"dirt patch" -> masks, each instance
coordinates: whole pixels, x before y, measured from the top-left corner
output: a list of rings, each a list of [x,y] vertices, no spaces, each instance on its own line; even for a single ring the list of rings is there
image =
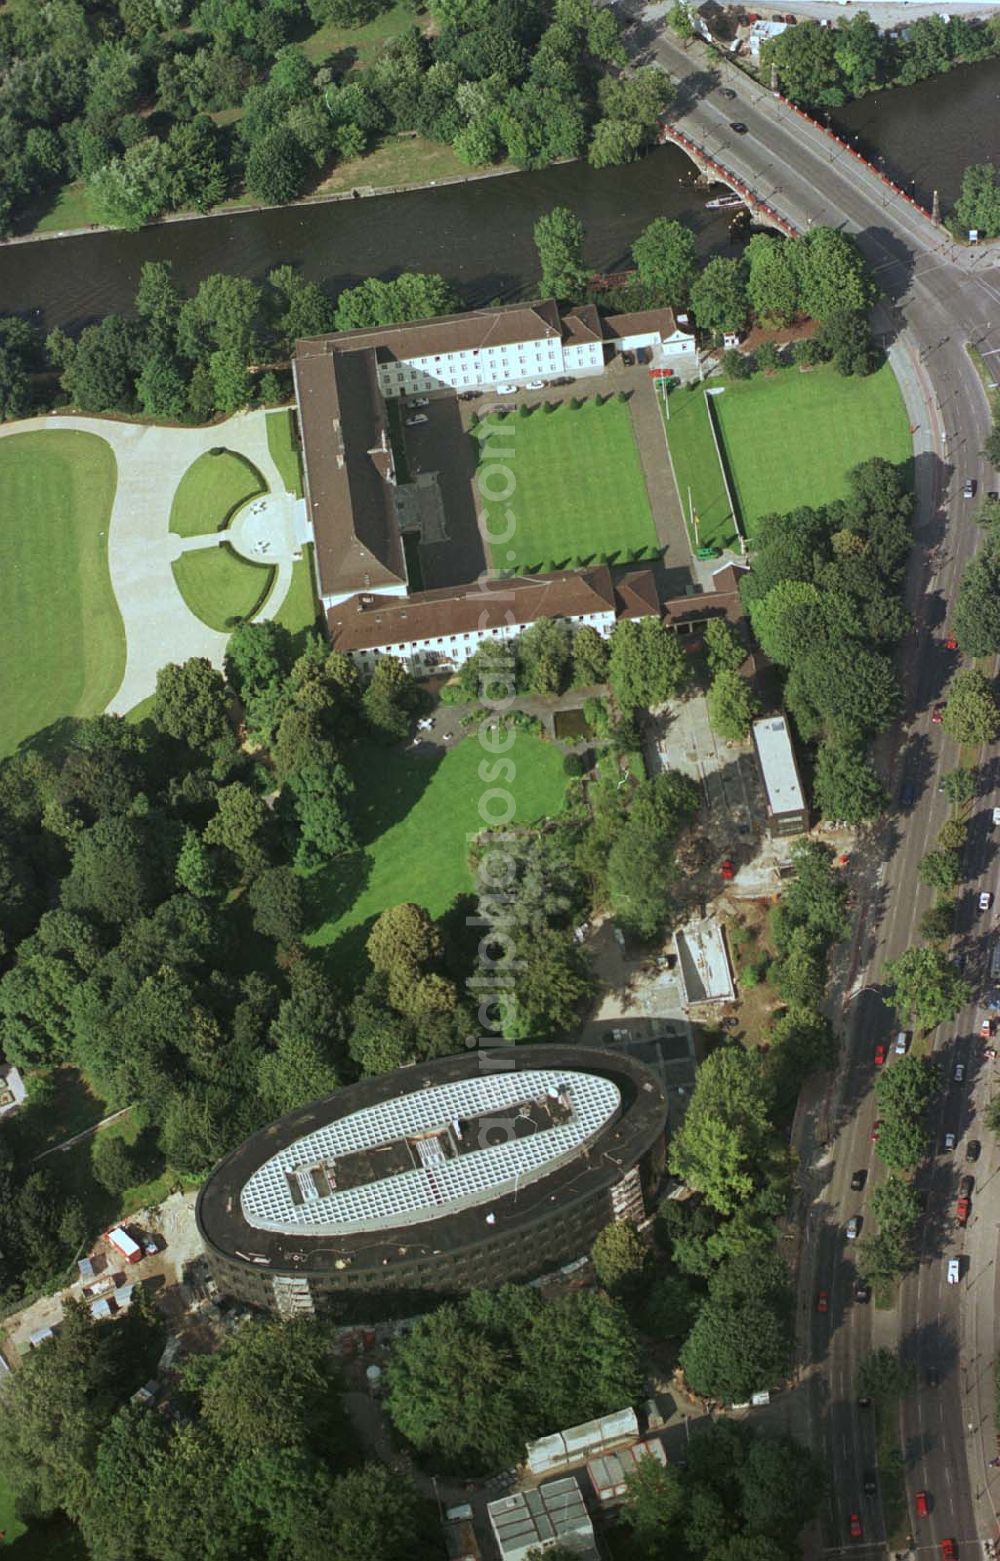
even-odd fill
[[[774,900],[742,900],[729,907],[724,923],[737,981],[737,1004],[731,1011],[736,1019],[739,1038],[750,1048],[767,1043],[775,1010],[785,1006],[766,978],[766,966],[775,956],[774,946],[769,937],[768,915]],[[723,915],[723,906],[716,909]]]

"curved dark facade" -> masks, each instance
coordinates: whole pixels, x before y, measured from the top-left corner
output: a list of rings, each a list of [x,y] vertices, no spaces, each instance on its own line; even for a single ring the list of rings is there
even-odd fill
[[[295,1111],[260,1131],[220,1163],[200,1191],[195,1215],[214,1276],[222,1291],[285,1316],[313,1313],[334,1298],[442,1296],[529,1278],[584,1255],[599,1230],[615,1218],[641,1218],[663,1169],[667,1102],[656,1075],[628,1057],[588,1047],[543,1045],[482,1049],[368,1079]]]

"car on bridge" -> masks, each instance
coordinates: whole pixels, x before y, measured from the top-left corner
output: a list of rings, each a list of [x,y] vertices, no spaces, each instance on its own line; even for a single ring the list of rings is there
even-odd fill
[[[851,1513],[849,1520],[849,1532],[851,1540],[861,1540],[864,1534],[862,1522],[858,1513]]]

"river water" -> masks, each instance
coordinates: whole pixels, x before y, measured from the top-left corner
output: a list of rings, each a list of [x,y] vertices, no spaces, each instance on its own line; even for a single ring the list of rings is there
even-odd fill
[[[35,311],[45,329],[74,326],[108,312],[129,310],[142,262],[171,259],[178,283],[187,290],[216,270],[260,277],[283,261],[300,265],[305,275],[337,290],[370,275],[391,276],[405,269],[442,272],[473,305],[532,291],[538,271],[531,230],[538,215],[561,203],[573,207],[587,227],[586,258],[595,270],[613,270],[628,262],[630,242],[649,221],[660,215],[681,219],[694,228],[702,254],[729,250],[729,218],[705,209],[706,192],[693,186],[691,165],[678,149],[664,145],[632,165],[596,171],[584,163],[394,195],[248,212],[149,227],[136,234],[99,233],[0,247],[0,313]],[[839,112],[834,124],[874,158],[881,154],[886,171],[928,204],[936,187],[946,213],[957,195],[964,167],[971,161],[1000,160],[1000,60],[990,60],[905,89],[873,95]]]
[[[858,148],[876,162],[881,155],[885,172],[904,188],[909,188],[929,208],[936,188],[946,216],[959,193],[963,171],[969,163],[990,161],[1000,164],[1000,60],[994,59],[961,68],[917,85],[869,95],[833,115],[833,126],[847,137],[857,137]]]
[[[586,226],[586,258],[595,270],[611,270],[630,264],[629,247],[641,229],[659,214],[682,219],[695,230],[701,251],[727,252],[731,214],[706,211],[707,191],[692,184],[692,165],[678,149],[664,145],[632,165],[597,171],[582,163],[392,195],[247,212],[149,227],[135,234],[99,233],[0,247],[0,313],[42,309],[44,328],[75,325],[90,317],[130,309],[141,264],[147,260],[171,259],[176,281],[186,290],[216,270],[262,278],[275,264],[297,263],[307,278],[329,284],[335,292],[368,276],[391,276],[402,270],[439,272],[458,285],[467,302],[476,305],[530,291],[539,269],[531,231],[537,217],[557,205],[569,205]]]

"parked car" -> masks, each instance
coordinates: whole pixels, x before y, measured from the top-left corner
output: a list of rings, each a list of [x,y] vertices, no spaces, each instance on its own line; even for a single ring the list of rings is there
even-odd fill
[[[960,1269],[960,1259],[957,1257],[948,1258],[947,1269],[947,1283],[951,1285],[960,1283],[961,1272]]]
[[[745,123],[737,121],[737,122],[730,122],[730,129],[736,133],[742,135],[747,133],[747,127]]]
[[[905,781],[901,786],[899,796],[899,802],[901,807],[907,808],[912,806],[915,800],[915,789],[914,784],[910,781]]]
[[[868,1409],[872,1407],[872,1400],[870,1396],[863,1395],[858,1397],[856,1402],[859,1408]]]
[[[732,860],[727,858],[723,860],[720,870],[722,878],[727,881],[732,880],[735,875],[735,869]]]
[[[719,95],[728,100],[732,100],[736,97],[736,93],[732,88],[722,87],[719,90]]]
[[[940,1375],[937,1367],[932,1366],[927,1369],[925,1377],[927,1387],[935,1388],[939,1385],[940,1379]]]
[[[855,1281],[854,1294],[855,1301],[861,1303],[869,1303],[871,1295],[871,1287],[865,1280],[859,1279]]]
[[[404,419],[405,427],[415,427],[427,424],[429,420],[427,414],[419,413],[415,415]]]
[[[993,1036],[996,1021],[992,1018],[987,1016],[981,1021],[980,1030],[980,1036],[984,1039],[989,1039]]]
[[[870,1135],[871,1141],[875,1142],[878,1141],[881,1125],[880,1119],[876,1119],[872,1126]]]
[[[960,1196],[956,1202],[956,1220],[959,1226],[964,1228],[967,1225],[971,1207],[969,1198]]]
[[[534,381],[526,382],[525,389],[532,390],[541,390],[545,388],[545,381],[541,380],[536,380]]]
[[[864,1471],[863,1482],[863,1490],[866,1495],[871,1496],[876,1495],[877,1484],[876,1472],[870,1468]]]
[[[963,1083],[965,1075],[965,1063],[960,1061],[955,1063],[953,1073],[953,1078],[954,1082]]]
[[[915,1505],[917,1516],[921,1518],[927,1518],[929,1515],[929,1505],[926,1491],[922,1490],[918,1490],[915,1494]]]
[[[941,1540],[940,1544],[943,1561],[957,1561],[957,1547],[955,1539],[947,1536]]]
[[[976,486],[974,479],[966,479],[963,485],[963,499],[970,500],[975,496]]]
[[[931,720],[933,724],[941,724],[943,717],[944,705],[939,703],[933,707],[931,715]]]
[[[816,1302],[816,1312],[822,1314],[826,1314],[829,1309],[829,1293],[825,1290],[820,1290],[817,1295]]]
[[[978,904],[980,912],[988,911],[991,907],[993,899],[993,895],[991,891],[985,890],[979,893],[978,900]]]
[[[877,1068],[883,1066],[886,1060],[886,1045],[882,1041],[875,1044],[874,1057],[874,1064]]]
[[[994,807],[992,811],[992,823],[994,827],[1000,824],[1000,807]]]
[[[981,1144],[979,1140],[974,1139],[967,1142],[965,1157],[968,1161],[974,1162],[978,1160],[981,1152]]]
[[[859,1191],[864,1188],[867,1176],[867,1170],[862,1168],[855,1171],[852,1175],[850,1185],[852,1190]]]
[[[863,1537],[863,1526],[860,1516],[856,1513],[851,1513],[849,1520],[849,1532],[852,1540],[861,1540]]]
[[[417,397],[407,400],[406,404],[407,408],[412,409],[420,408],[429,406],[429,397]]]
[[[946,1132],[943,1137],[943,1147],[944,1151],[953,1151],[956,1146],[956,1136],[954,1132]]]
[[[861,1217],[856,1215],[851,1217],[847,1222],[846,1231],[846,1239],[853,1242],[858,1236],[862,1222]]]
[[[623,351],[621,355],[623,366],[628,367],[634,366],[635,362],[635,357],[633,353],[628,351]]]
[[[904,1031],[899,1031],[896,1036],[894,1047],[895,1055],[900,1056],[905,1055],[907,1050],[909,1041],[908,1032]]]
[[[514,384],[503,383],[495,385],[495,393],[499,395],[510,395],[516,393],[518,387]]]

